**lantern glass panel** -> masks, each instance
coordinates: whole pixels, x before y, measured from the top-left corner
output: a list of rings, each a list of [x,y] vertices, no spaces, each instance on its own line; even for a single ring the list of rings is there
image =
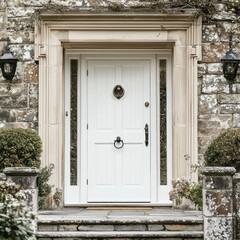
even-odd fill
[[[227,63],[226,64],[226,73],[228,74],[232,74],[236,71],[237,65],[237,63],[233,62],[229,62]]]
[[[8,63],[4,63],[4,72],[9,74],[10,72],[11,74],[12,68],[13,70],[12,64]]]

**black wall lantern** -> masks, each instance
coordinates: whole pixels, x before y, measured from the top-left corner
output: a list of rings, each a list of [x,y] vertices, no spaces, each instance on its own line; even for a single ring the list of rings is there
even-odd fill
[[[233,81],[236,77],[238,69],[238,65],[240,61],[240,60],[237,56],[233,51],[232,48],[232,35],[230,35],[229,40],[229,51],[226,52],[226,54],[221,60],[223,64],[223,73],[225,78],[230,81]]]
[[[6,48],[6,52],[0,58],[0,65],[3,77],[7,80],[11,81],[13,78],[15,74],[16,70],[17,63],[18,59],[13,56],[9,49],[10,48]]]

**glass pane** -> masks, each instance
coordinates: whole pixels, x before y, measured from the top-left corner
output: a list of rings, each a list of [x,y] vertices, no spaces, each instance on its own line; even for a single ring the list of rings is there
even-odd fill
[[[166,60],[161,60],[159,61],[160,67],[160,184],[163,185],[167,185],[167,108],[166,110],[167,104],[167,98],[166,93],[167,95],[166,82]]]
[[[71,60],[70,65],[71,73],[71,94],[70,98],[71,110],[71,116],[70,123],[71,127],[70,128],[70,142],[71,140],[70,147],[70,184],[73,185],[77,185],[77,171],[78,167],[77,158],[77,111],[77,88],[78,90],[77,83],[78,64],[78,60]]]

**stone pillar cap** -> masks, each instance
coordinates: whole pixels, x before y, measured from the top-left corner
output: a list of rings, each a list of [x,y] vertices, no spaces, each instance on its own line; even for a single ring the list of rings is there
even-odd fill
[[[203,167],[201,171],[203,175],[234,175],[236,173],[236,169],[233,167],[224,167],[210,166],[206,166],[208,167]]]
[[[32,167],[7,167],[2,171],[7,175],[30,175],[34,176],[39,174],[40,170],[38,168]]]

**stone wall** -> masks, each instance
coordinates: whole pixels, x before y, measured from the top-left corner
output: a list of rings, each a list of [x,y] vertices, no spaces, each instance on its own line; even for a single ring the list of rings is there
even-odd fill
[[[2,53],[4,47],[8,41],[11,50],[19,60],[16,75],[12,82],[10,90],[6,89],[8,85],[0,74],[0,128],[18,127],[31,128],[37,129],[38,117],[38,65],[34,60],[34,23],[40,11],[44,11],[63,12],[71,10],[91,13],[98,12],[112,13],[117,12],[135,12],[139,13],[144,12],[164,12],[162,0],[151,0],[147,1],[139,0],[32,0],[0,0],[0,53]],[[206,17],[206,12],[203,21],[202,39],[203,55],[203,60],[199,64],[198,68],[199,70],[198,75],[199,87],[198,91],[199,97],[198,121],[199,125],[199,158],[203,159],[203,154],[209,142],[224,129],[236,127],[240,127],[240,78],[239,74],[236,82],[230,83],[223,77],[220,60],[224,55],[228,47],[228,38],[230,31],[234,32],[233,41],[233,47],[236,52],[240,53],[240,44],[239,9],[232,8],[231,3],[239,4],[239,0],[229,0],[224,4],[220,1],[214,1],[219,3],[215,4],[213,13]],[[180,6],[178,10],[185,9]]]
[[[230,32],[234,32],[233,39],[233,51],[240,54],[240,22],[239,12],[234,12],[234,9],[230,9],[225,5],[220,3],[215,5],[216,12],[209,20],[203,22],[202,37],[202,41],[203,59],[201,64],[200,62],[198,67],[199,71],[198,73],[199,87],[198,91],[199,97],[199,110],[198,108],[199,117],[198,121],[199,127],[199,131],[198,135],[199,139],[199,158],[202,159],[207,146],[213,138],[214,138],[222,131],[228,128],[233,128],[240,127],[240,94],[240,77],[239,73],[235,82],[229,82],[223,77],[222,70],[222,66],[220,60],[225,54],[228,49],[229,37]]]
[[[34,60],[34,20],[31,18],[34,11],[32,7],[26,8],[20,7],[20,1],[6,1],[0,0],[0,17],[1,21],[0,28],[0,51],[1,55],[8,40],[9,42],[10,49],[19,60],[16,73],[9,90],[8,89],[8,84],[2,76],[2,72],[0,70],[0,128],[22,127],[25,128],[37,128],[38,114],[37,107],[38,109],[38,67]]]

